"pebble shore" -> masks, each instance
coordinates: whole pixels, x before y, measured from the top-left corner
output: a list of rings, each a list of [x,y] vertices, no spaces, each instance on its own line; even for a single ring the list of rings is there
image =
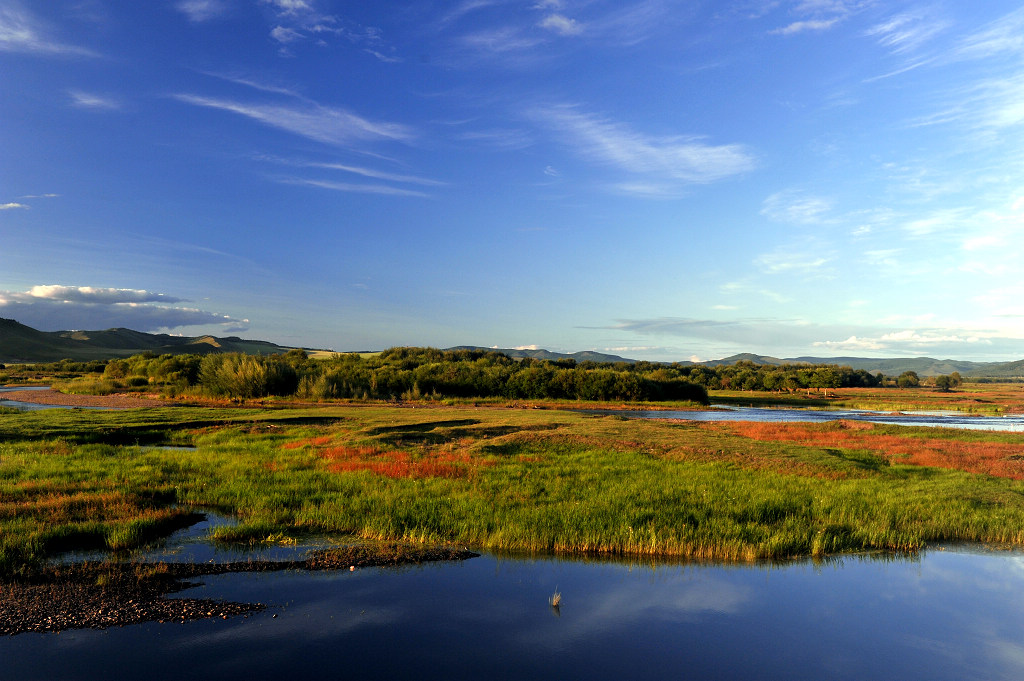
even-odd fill
[[[208,563],[89,562],[49,566],[12,579],[0,580],[0,635],[14,635],[29,632],[58,632],[71,629],[103,629],[145,622],[183,622],[200,619],[242,616],[267,609],[264,603],[238,603],[208,599],[166,598],[171,594],[196,585],[199,577],[236,572],[264,572],[284,570],[352,570],[360,568],[467,559],[479,555],[465,549],[386,544],[382,545],[360,545],[313,551],[303,560]]]

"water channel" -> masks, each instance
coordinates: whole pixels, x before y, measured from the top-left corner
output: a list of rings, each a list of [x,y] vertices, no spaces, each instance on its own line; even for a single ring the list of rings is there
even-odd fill
[[[957,428],[961,429],[1024,432],[1024,414],[1000,416],[977,416],[954,411],[922,411],[888,412],[864,410],[824,410],[742,407],[723,405],[712,405],[713,409],[688,411],[658,410],[581,410],[587,413],[646,419],[672,419],[696,421],[748,421],[771,422],[823,422],[837,420],[855,420],[894,425]]]

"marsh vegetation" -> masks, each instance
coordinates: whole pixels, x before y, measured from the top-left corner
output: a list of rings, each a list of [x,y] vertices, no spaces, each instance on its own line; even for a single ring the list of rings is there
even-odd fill
[[[95,547],[130,550],[189,520],[188,515],[207,508],[238,517],[239,524],[215,531],[220,541],[259,542],[315,535],[397,540],[533,552],[650,556],[748,561],[870,550],[913,551],[931,542],[966,541],[1024,544],[1024,460],[1018,435],[884,426],[863,423],[757,424],[649,422],[552,410],[437,405],[424,409],[383,405],[352,405],[270,410],[186,407],[109,412],[50,411],[3,415],[0,428],[0,567],[14,573],[66,548]],[[145,447],[157,444],[194,444],[195,450]]]

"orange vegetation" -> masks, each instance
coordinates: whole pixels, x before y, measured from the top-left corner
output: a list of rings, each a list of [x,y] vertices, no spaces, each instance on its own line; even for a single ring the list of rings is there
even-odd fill
[[[320,437],[310,438],[286,443],[281,447],[286,450],[298,449],[307,446],[313,446],[315,447],[324,446],[330,443],[332,439],[330,436],[322,436]]]
[[[326,446],[330,441],[329,437],[309,439],[283,445],[284,449],[294,449],[305,446],[313,446],[318,456],[327,462],[327,469],[336,473],[362,471],[369,471],[382,476],[394,478],[467,478],[476,468],[493,464],[492,460],[473,458],[467,451],[454,451],[450,448],[420,451],[415,454],[405,451],[384,451],[372,446]]]
[[[892,463],[937,467],[1014,479],[1024,479],[1024,445],[1003,442],[971,441],[905,436],[877,433],[874,424],[859,422],[839,421],[827,424],[736,422],[721,425],[739,436],[762,441],[781,441],[812,447],[868,451]]]

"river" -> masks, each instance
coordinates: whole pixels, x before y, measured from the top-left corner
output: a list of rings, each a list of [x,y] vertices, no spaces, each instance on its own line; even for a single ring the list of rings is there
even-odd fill
[[[43,634],[22,634],[0,640],[0,679],[286,679],[290,678],[417,679],[760,679],[927,679],[931,681],[1024,678],[1024,555],[948,548],[912,557],[854,556],[824,563],[746,566],[595,562],[550,558],[512,558],[486,554],[466,562],[337,572],[234,574],[206,578],[179,596],[266,602],[268,610],[247,617]],[[557,589],[563,598],[557,611],[547,602]]]

